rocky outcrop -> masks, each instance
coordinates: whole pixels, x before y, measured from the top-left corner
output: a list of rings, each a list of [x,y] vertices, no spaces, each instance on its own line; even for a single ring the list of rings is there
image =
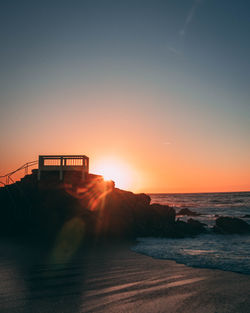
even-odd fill
[[[131,237],[144,236],[163,235],[163,228],[175,222],[175,210],[169,206],[156,204],[150,205],[150,197],[144,194],[140,194],[136,195],[131,192],[115,189],[105,197],[105,204],[103,208],[99,207],[97,209],[99,216],[99,235],[111,237]]]
[[[188,209],[189,208],[184,208],[180,210],[177,214],[177,216],[184,216],[182,215],[191,216],[199,216],[201,215],[197,213]]]
[[[150,204],[151,198],[145,194],[135,194],[131,192],[118,189],[106,182],[102,181],[91,181],[84,185],[57,184],[52,184],[48,185],[44,184],[40,185],[35,178],[30,175],[29,179],[25,179],[21,182],[0,189],[0,234],[9,235],[27,235],[30,237],[37,237],[52,239],[57,237],[60,232],[64,234],[74,229],[85,229],[80,233],[84,234],[84,238],[88,240],[100,240],[104,238],[122,238],[127,239],[142,236],[172,237],[176,238],[196,235],[204,231],[204,227],[198,221],[190,220],[187,222],[176,221],[176,213],[174,209],[166,205],[154,204]],[[197,215],[188,210],[187,214]]]
[[[203,227],[208,225],[197,220],[195,220],[191,218],[187,220],[187,224],[188,223],[193,226],[199,228],[205,228]]]
[[[216,233],[225,234],[243,234],[250,233],[250,225],[244,221],[238,218],[232,217],[219,217],[216,221],[216,225],[214,226],[214,230]]]
[[[179,236],[180,237],[195,236],[200,234],[206,232],[206,230],[202,224],[197,221],[193,222],[189,222],[185,223],[184,221],[177,221],[176,224],[176,232]]]

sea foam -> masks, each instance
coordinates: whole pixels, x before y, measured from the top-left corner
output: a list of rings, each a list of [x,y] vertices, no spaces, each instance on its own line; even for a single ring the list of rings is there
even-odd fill
[[[226,235],[204,234],[206,235],[201,235],[195,238],[175,239],[159,238],[138,238],[137,245],[131,248],[133,251],[147,255],[156,258],[174,260],[179,263],[185,264],[189,266],[204,268],[209,268],[218,269],[242,273],[246,274],[250,274],[250,236],[230,235]]]

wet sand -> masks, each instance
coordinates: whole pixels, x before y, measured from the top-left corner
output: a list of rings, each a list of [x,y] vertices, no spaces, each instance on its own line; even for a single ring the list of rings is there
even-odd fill
[[[105,245],[87,249],[82,251],[66,262],[61,260],[50,262],[48,255],[38,249],[29,250],[31,248],[18,244],[11,246],[7,244],[1,244],[0,265],[0,313],[15,312],[27,313],[40,312],[45,313],[66,312],[107,312],[111,313],[130,312],[194,312],[211,313],[250,312],[250,276],[217,270],[191,268],[171,261],[154,259],[131,251],[128,244]]]

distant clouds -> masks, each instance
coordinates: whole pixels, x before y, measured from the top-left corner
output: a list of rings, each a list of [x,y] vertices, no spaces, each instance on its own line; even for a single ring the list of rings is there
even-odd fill
[[[185,36],[186,33],[188,28],[194,17],[197,9],[200,4],[203,1],[201,0],[194,0],[193,4],[187,15],[183,26],[179,32],[179,34],[181,37]]]
[[[175,48],[170,46],[169,48],[168,46],[168,50],[172,53],[178,56],[181,56],[182,52],[181,54],[181,51],[180,51]]]
[[[163,142],[164,145],[170,145],[172,143],[170,142]]]
[[[187,11],[186,19],[185,19],[183,27],[179,30],[179,37],[180,41],[186,35],[188,28],[190,24],[194,18],[197,10],[200,4],[206,0],[194,0],[192,6],[188,12]],[[177,49],[176,47],[172,46],[168,46],[168,50],[173,54],[178,57],[182,56],[182,52],[181,49]],[[180,45],[180,42],[179,43]]]

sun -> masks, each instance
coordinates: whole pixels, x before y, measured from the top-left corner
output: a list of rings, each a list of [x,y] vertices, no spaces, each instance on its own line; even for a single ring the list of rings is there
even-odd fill
[[[95,170],[95,174],[99,174],[103,176],[104,180],[112,180],[115,182],[115,186],[118,188],[127,190],[132,187],[132,183],[133,173],[130,167],[126,164],[119,160],[115,159],[102,159],[104,160],[99,160],[95,167],[94,172]]]

